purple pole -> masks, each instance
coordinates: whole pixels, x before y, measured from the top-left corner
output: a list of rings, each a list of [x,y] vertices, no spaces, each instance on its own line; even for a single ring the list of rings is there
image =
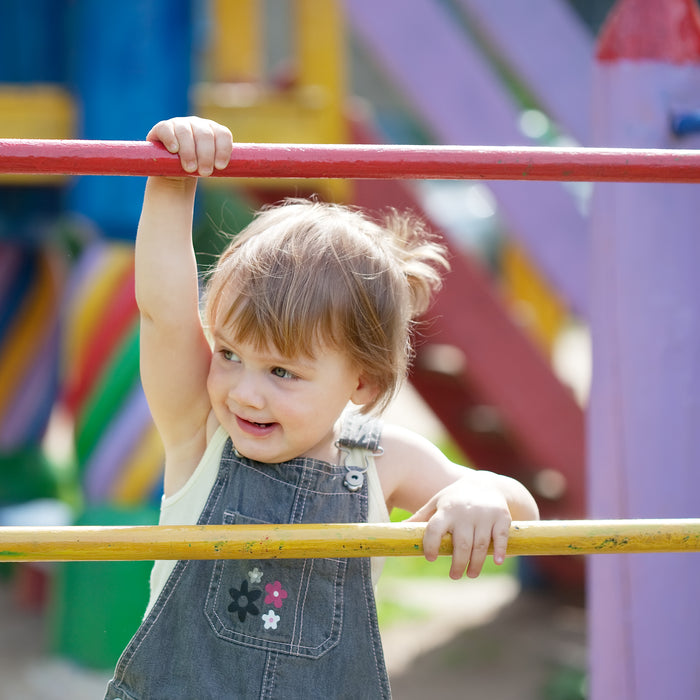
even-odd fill
[[[700,261],[700,195],[692,184],[596,184],[592,213],[592,278],[591,321],[594,373],[589,406],[589,513],[592,518],[683,517],[698,513],[700,486]],[[696,594],[700,572],[700,557],[696,554],[593,556],[588,563],[589,631],[591,662],[591,700],[657,700],[661,698],[700,698],[700,611]],[[594,146],[696,148],[700,142],[696,136],[679,141],[670,130],[671,114],[700,107],[700,16],[693,0],[621,0],[614,8],[599,38],[594,81]]]

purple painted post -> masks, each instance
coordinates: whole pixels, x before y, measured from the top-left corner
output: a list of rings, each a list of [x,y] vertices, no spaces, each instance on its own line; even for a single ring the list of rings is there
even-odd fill
[[[592,279],[591,320],[594,372],[589,411],[589,505],[592,518],[694,517],[699,513],[700,467],[700,198],[697,186],[664,184],[597,184],[592,211]],[[698,554],[630,555],[593,556],[589,562],[589,627],[592,700],[700,699],[700,607],[697,602],[700,561]],[[700,18],[694,0],[621,0],[614,8],[599,38],[594,84],[594,146],[698,148],[698,136],[680,140],[669,129],[671,113],[700,108]]]

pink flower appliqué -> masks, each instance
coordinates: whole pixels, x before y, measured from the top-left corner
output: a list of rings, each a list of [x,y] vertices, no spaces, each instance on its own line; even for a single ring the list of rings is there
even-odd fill
[[[278,580],[265,585],[265,589],[267,594],[265,598],[265,604],[273,604],[278,610],[282,605],[283,600],[288,597],[288,592],[281,588],[281,584]]]

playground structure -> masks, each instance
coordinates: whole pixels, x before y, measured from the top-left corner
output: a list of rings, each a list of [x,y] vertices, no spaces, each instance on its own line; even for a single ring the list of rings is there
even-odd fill
[[[454,268],[432,312],[435,317],[426,342],[419,349],[412,381],[474,464],[517,476],[538,494],[544,517],[577,518],[586,514],[585,494],[584,413],[569,390],[556,378],[542,349],[542,336],[551,337],[552,329],[524,333],[489,277],[474,259],[450,241]],[[65,359],[60,367],[52,366],[50,352],[44,359],[47,374],[57,379],[41,386],[54,392],[40,400],[42,410],[31,411],[35,432],[26,431],[25,444],[36,444],[46,426],[51,406],[59,397],[76,418],[76,445],[86,500],[97,503],[147,500],[158,480],[158,455],[138,385],[134,351],[133,300],[129,297],[128,250],[106,238],[128,238],[133,232],[140,202],[131,177],[109,182],[102,178],[83,178],[70,192],[71,208],[88,217],[102,233],[86,250],[74,269],[55,272],[54,284],[64,283],[69,333],[62,334]],[[299,71],[264,81],[260,66],[261,48],[243,40],[256,36],[256,31],[239,32],[261,20],[258,2],[212,3],[216,39],[210,54],[209,80],[195,89],[192,110],[229,124],[240,141],[374,142],[380,139],[371,123],[348,114],[343,79],[343,28],[337,3],[298,1]],[[358,0],[343,5],[349,26],[417,112],[431,140],[439,143],[522,144],[525,138],[514,130],[519,109],[483,58],[437,2],[412,2],[411,13],[402,12],[395,2],[370,3]],[[669,326],[677,335],[672,360],[688,357],[677,349],[681,341],[693,349],[698,336],[687,329],[693,314],[691,286],[681,274],[664,310],[652,309],[653,330],[644,333],[632,301],[643,275],[605,276],[611,262],[604,244],[615,233],[598,234],[593,262],[596,291],[593,307],[589,302],[586,272],[590,257],[588,222],[565,189],[552,182],[523,192],[515,183],[491,183],[518,247],[506,247],[506,259],[523,260],[525,286],[558,289],[558,304],[592,324],[594,336],[619,364],[620,350],[633,354],[634,348],[617,348],[604,344],[616,336],[642,339],[658,362],[669,348],[649,335]],[[658,636],[639,629],[627,633],[622,621],[615,623],[621,638],[609,635],[609,621],[619,614],[644,618],[659,592],[659,578],[645,562],[629,565],[644,572],[645,587],[623,583],[633,574],[626,563],[595,563],[592,594],[592,641],[593,697],[658,697],[660,685],[672,697],[690,697],[693,680],[679,670],[680,661],[694,657],[692,614],[682,623],[677,612],[689,598],[677,590],[653,618]],[[493,3],[463,0],[454,4],[497,46],[560,127],[585,145],[592,141],[585,118],[594,88],[585,81],[571,81],[571,75],[586,75],[594,46],[560,2],[540,2],[536,25],[529,21],[525,32],[515,2]],[[658,433],[668,436],[685,421],[674,421],[672,427],[656,415],[637,422],[633,406],[610,416],[599,407],[619,401],[614,391],[635,392],[635,375],[622,385],[599,383],[594,397],[596,412],[591,419],[593,454],[589,456],[588,478],[593,490],[589,513],[597,516],[692,517],[692,478],[686,475],[659,508],[658,465],[664,458]],[[106,67],[92,55],[104,58],[115,44],[98,45],[101,25],[117,43],[122,17],[90,24],[98,10],[95,3],[75,3],[83,44],[77,44],[92,60],[90,67],[80,62],[79,82],[84,88],[82,130],[70,125],[71,101],[55,85],[43,92],[21,95],[15,87],[16,103],[30,111],[16,110],[26,133],[3,132],[2,136],[113,138],[142,138],[147,128],[171,109],[175,113],[188,111],[182,83],[164,99],[165,89],[144,99],[149,87],[139,81],[139,116],[131,120],[129,100],[122,99],[126,113],[102,102],[106,97],[95,87],[97,71]],[[415,190],[405,183],[316,181],[292,183],[288,181],[265,184],[239,182],[251,202],[280,197],[291,190],[319,190],[326,196],[377,208],[389,205],[423,210]],[[26,283],[26,297],[37,300],[35,306],[19,303],[19,291],[5,303],[6,315],[36,307],[2,336],[12,357],[25,359],[20,340],[35,332],[58,327],[56,312],[45,300],[58,295],[40,291],[41,283]],[[645,242],[644,273],[656,280],[654,250],[672,268],[674,260],[694,260],[692,241],[655,249],[656,229]],[[688,53],[671,60],[666,78],[680,65],[691,64],[671,104],[657,105],[658,113],[671,107],[692,110],[692,64],[698,60],[690,40]],[[39,188],[33,192],[26,181],[8,183],[2,206],[23,187],[25,206],[56,214],[56,199]],[[191,45],[188,22],[193,19],[189,3],[167,3],[179,7],[168,20],[178,33],[172,43],[182,51]],[[617,317],[611,328],[601,322],[617,290],[609,288],[614,278],[621,285],[630,284],[627,313]],[[680,409],[669,404],[690,390],[669,377],[675,368],[664,366],[669,390],[654,389],[654,398],[678,417]],[[619,459],[621,448],[631,446],[627,437],[620,446],[606,431],[621,423],[627,430],[634,422],[635,467]],[[613,129],[601,136],[601,146],[679,146],[665,123],[665,136],[645,143],[618,140]],[[568,561],[555,563],[548,571],[562,585],[581,584],[581,569]],[[678,231],[695,219],[686,189],[680,189],[671,206],[682,213],[672,227]],[[469,89],[443,92],[435,78],[437,61],[452,68],[452,81]],[[616,32],[609,28],[598,54],[605,67],[629,55],[610,50]],[[38,113],[31,100],[49,100],[41,115],[56,113],[56,123],[40,128],[29,120],[26,113]],[[682,10],[692,39],[697,28],[697,11],[683,0],[667,1],[668,8]],[[693,558],[663,562],[682,581],[692,580]],[[153,456],[145,483],[123,486],[133,472],[127,465],[146,464],[146,453]],[[115,287],[87,299],[90,274],[114,280]],[[610,668],[610,649],[625,649],[631,663],[623,664],[623,679]],[[130,449],[115,466],[107,468],[105,456],[115,453],[109,445],[127,445],[126,434],[133,435]],[[696,447],[674,455],[674,471],[685,474]],[[220,37],[231,37],[237,27],[240,38],[235,60]],[[640,262],[639,247],[631,242],[617,255]],[[644,447],[652,442],[657,469],[645,467]],[[89,269],[89,254],[113,272],[103,275]],[[565,39],[565,44],[537,40],[537,29]],[[625,1],[615,19],[638,10],[639,2]],[[168,81],[190,74],[181,57]],[[120,322],[98,327],[115,308]],[[681,364],[679,377],[694,377],[689,365]],[[160,2],[151,2],[152,18],[165,9]],[[167,51],[163,38],[156,48],[172,59],[172,44]],[[440,37],[439,46],[420,41],[425,36]],[[140,27],[144,37],[153,29],[143,18]],[[665,60],[655,43],[651,60]],[[54,182],[40,186],[52,191],[66,186]],[[683,627],[676,644],[668,644],[679,625]],[[546,284],[532,274],[533,265],[541,270]],[[643,366],[647,374],[659,371],[659,365]],[[633,593],[631,607],[618,597]],[[670,624],[659,620],[671,607]],[[652,662],[656,653],[663,659],[662,668]],[[638,474],[644,474],[643,486],[634,485]],[[25,232],[20,225],[14,240],[22,239]],[[98,356],[102,363],[81,367],[81,361],[97,362]],[[600,606],[604,596],[609,596],[605,613]],[[537,51],[527,50],[528,40],[536,43]],[[6,429],[10,437],[23,434],[18,430]],[[8,408],[1,420],[18,413]],[[29,393],[16,389],[15,400]],[[664,642],[668,648],[662,655],[657,646]],[[108,203],[119,199],[119,212]],[[323,53],[308,56],[311,46]],[[13,369],[10,376],[19,378],[22,371]],[[91,387],[96,392],[90,401],[86,398]],[[648,222],[637,220],[637,232]],[[692,137],[680,145],[693,147]],[[681,302],[682,319],[674,310]],[[650,681],[645,674],[653,669],[655,675]],[[551,47],[557,59],[546,56]],[[603,476],[606,464],[612,475]],[[660,98],[652,90],[649,100]],[[604,100],[596,111],[604,113]],[[648,420],[659,422],[652,430]],[[687,445],[687,434],[678,438]]]

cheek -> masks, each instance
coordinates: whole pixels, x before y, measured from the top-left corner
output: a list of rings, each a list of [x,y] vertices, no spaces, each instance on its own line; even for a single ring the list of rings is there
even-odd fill
[[[212,398],[221,393],[223,385],[221,378],[221,372],[217,370],[216,365],[212,362],[210,366],[207,378],[207,389],[209,394]]]
[[[344,409],[348,402],[352,393],[349,387],[343,382],[343,378],[337,378],[337,381],[326,386],[319,394],[317,401],[317,405],[323,417],[327,416],[335,420],[340,412]]]

